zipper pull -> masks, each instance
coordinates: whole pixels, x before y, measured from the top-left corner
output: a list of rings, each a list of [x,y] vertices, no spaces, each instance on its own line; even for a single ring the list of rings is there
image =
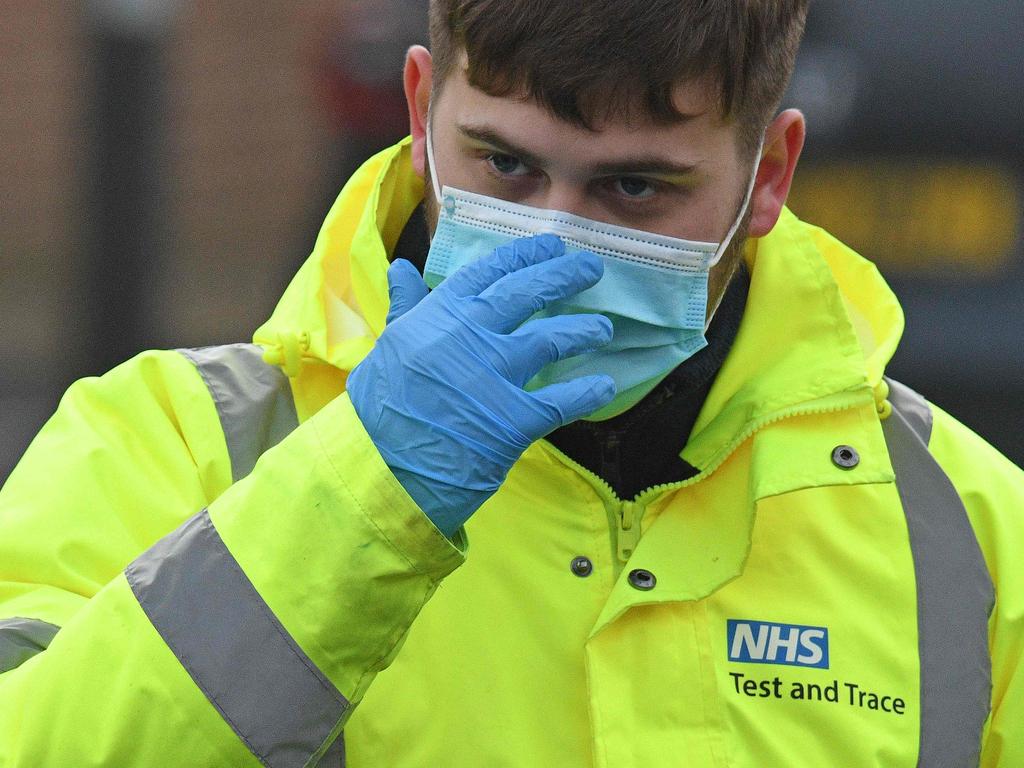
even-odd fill
[[[620,562],[626,563],[634,551],[639,540],[641,531],[640,516],[635,513],[639,505],[632,501],[624,501],[621,505],[619,515],[619,528],[617,532],[617,549]]]

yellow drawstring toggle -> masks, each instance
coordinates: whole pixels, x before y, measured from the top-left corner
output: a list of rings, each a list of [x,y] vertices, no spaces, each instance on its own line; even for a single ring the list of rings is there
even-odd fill
[[[889,385],[883,377],[874,388],[873,392],[877,411],[881,420],[883,421],[889,418],[892,413],[892,405],[888,399],[890,391]]]
[[[288,378],[295,378],[300,372],[302,361],[302,355],[309,349],[309,336],[308,332],[297,333],[286,331],[278,334],[278,344],[266,350],[263,355],[264,361],[269,364],[279,366]]]

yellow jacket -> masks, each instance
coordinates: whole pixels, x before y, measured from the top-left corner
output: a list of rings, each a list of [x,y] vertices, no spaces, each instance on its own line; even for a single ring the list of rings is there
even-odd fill
[[[882,375],[902,331],[902,312],[874,267],[825,233],[785,212],[774,232],[747,247],[751,284],[744,322],[682,454],[701,474],[625,500],[543,440],[529,448],[496,494],[450,542],[424,516],[387,469],[344,394],[345,376],[366,354],[385,325],[388,255],[422,193],[405,142],[371,159],[345,187],[308,259],[252,345],[144,353],[108,374],[73,384],[0,493],[0,766],[351,766],[538,766],[623,768],[673,766],[1024,766],[1024,564],[1024,476],[966,427]],[[581,578],[569,566],[576,556],[589,557],[594,570]]]

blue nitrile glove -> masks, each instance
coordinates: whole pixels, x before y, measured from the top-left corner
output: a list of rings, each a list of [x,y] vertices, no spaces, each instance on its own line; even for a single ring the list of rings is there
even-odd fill
[[[554,300],[570,297],[595,284],[603,274],[603,261],[592,253],[565,254],[563,242],[551,234],[514,241],[463,267],[430,292],[412,263],[397,259],[388,270],[391,307],[385,329],[373,350],[349,375],[347,389],[358,416],[392,472],[421,509],[449,537],[498,489],[515,461],[530,444],[559,427],[590,414],[612,400],[616,391],[611,376],[589,376],[527,392],[522,388],[545,364],[600,347],[612,339],[612,323],[600,314],[580,314],[523,321]]]

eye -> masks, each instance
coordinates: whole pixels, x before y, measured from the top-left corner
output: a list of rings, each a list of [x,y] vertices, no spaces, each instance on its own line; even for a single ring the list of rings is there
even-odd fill
[[[511,155],[499,153],[492,153],[485,158],[493,170],[500,175],[505,176],[522,176],[529,173],[529,168],[516,157]]]
[[[639,177],[621,177],[614,180],[613,185],[614,191],[621,196],[634,200],[639,200],[649,198],[655,194],[655,187],[651,182]]]

